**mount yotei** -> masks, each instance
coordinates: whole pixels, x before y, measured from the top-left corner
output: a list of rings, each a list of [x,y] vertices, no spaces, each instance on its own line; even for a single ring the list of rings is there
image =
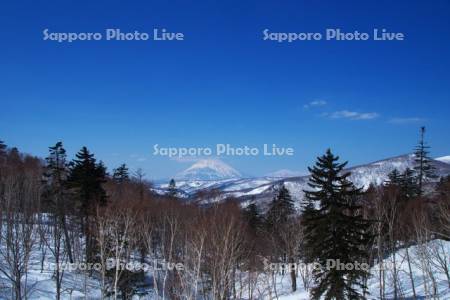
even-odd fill
[[[238,178],[242,177],[241,173],[236,170],[230,166],[219,160],[211,159],[204,159],[200,160],[187,169],[180,173],[175,176],[175,179],[184,181],[189,180],[220,180],[234,178]]]

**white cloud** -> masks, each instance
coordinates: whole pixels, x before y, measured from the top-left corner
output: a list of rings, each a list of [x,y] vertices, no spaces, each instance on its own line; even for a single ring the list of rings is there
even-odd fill
[[[186,156],[180,157],[176,156],[174,157],[170,157],[170,159],[180,163],[192,162],[196,162],[200,160],[201,158],[194,156]]]
[[[395,124],[405,124],[418,123],[426,121],[424,120],[426,119],[415,117],[410,117],[408,118],[393,118],[388,121],[388,123]]]
[[[370,120],[375,119],[379,117],[379,114],[375,112],[359,112],[344,110],[340,111],[338,111],[330,113],[326,113],[321,116],[324,116],[333,119],[340,119],[359,120]]]
[[[140,162],[148,161],[146,160],[148,159],[144,156],[139,154],[133,153],[134,154],[130,154],[129,157],[135,161]]]
[[[308,103],[303,106],[306,110],[307,109],[311,107],[325,106],[327,103],[326,101],[322,100],[315,100]]]

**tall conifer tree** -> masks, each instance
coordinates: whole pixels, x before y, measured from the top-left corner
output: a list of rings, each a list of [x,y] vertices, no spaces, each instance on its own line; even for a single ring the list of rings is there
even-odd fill
[[[244,212],[244,217],[246,220],[250,228],[256,233],[261,229],[262,222],[262,218],[260,214],[259,210],[255,202],[255,198],[253,196],[248,206],[244,209],[243,214]]]
[[[293,228],[292,224],[294,220],[296,209],[295,211],[294,203],[289,191],[285,186],[283,182],[278,188],[277,194],[270,204],[266,216],[266,225],[267,231],[270,236],[275,247],[275,259],[279,259],[284,263],[294,263],[298,256],[298,252],[291,248],[290,236],[292,233]],[[290,272],[291,278],[292,291],[296,291],[297,288],[296,283],[296,272],[292,268]],[[298,249],[298,246],[294,247]]]
[[[417,178],[418,190],[418,194],[421,195],[423,194],[423,186],[428,180],[436,178],[434,166],[431,163],[432,159],[429,156],[429,151],[430,147],[426,144],[425,140],[425,136],[426,128],[421,126],[420,135],[420,139],[418,144],[415,149],[415,162],[416,164],[414,168]]]
[[[0,140],[0,180],[2,176],[3,166],[6,162],[7,152],[7,146],[4,142]],[[2,189],[2,188],[0,184],[0,195],[1,197]],[[1,180],[0,183],[1,184]]]
[[[266,219],[267,226],[271,229],[276,230],[277,226],[281,227],[284,224],[288,221],[289,217],[293,215],[295,212],[294,204],[291,196],[288,189],[286,188],[284,184],[281,184],[278,189],[278,192],[270,204],[267,212]]]
[[[113,180],[117,183],[123,183],[129,180],[129,171],[127,166],[125,165],[127,164],[122,164],[116,169],[114,169],[113,176]]]
[[[5,143],[3,142],[5,141],[0,140],[0,158],[2,158],[6,156],[6,151],[7,147]]]
[[[366,289],[365,280],[369,274],[367,270],[361,268],[352,270],[335,268],[326,268],[328,260],[345,264],[358,262],[360,263],[367,262],[368,256],[367,247],[373,238],[369,229],[371,223],[361,217],[359,201],[362,191],[354,186],[349,180],[350,173],[343,171],[347,163],[338,163],[339,157],[333,155],[331,150],[327,150],[326,154],[318,158],[314,167],[309,169],[311,176],[308,184],[310,189],[305,192],[306,199],[303,209],[303,223],[305,235],[303,248],[306,261],[312,263],[317,263],[323,268],[315,268],[313,273],[315,285],[312,289],[312,297],[317,300],[323,296],[326,299],[365,299],[361,292]]]
[[[105,181],[106,173],[106,169],[102,163],[97,164],[93,154],[91,154],[87,148],[83,147],[76,155],[76,159],[71,162],[70,172],[68,180],[69,186],[74,189],[76,196],[77,206],[82,214],[86,216],[92,213],[97,205],[106,205],[106,194],[102,186]]]
[[[91,233],[91,220],[95,213],[96,206],[102,206],[106,205],[106,193],[102,186],[106,179],[106,168],[102,162],[96,163],[94,155],[90,153],[86,147],[83,147],[76,155],[76,159],[71,162],[70,173],[68,179],[68,185],[72,191],[75,202],[75,205],[80,217],[80,222],[81,228],[86,237],[86,260],[91,263],[94,258],[95,241]]]
[[[388,174],[388,179],[386,183],[386,185],[392,185],[390,184],[400,185],[401,181],[401,175],[399,171],[396,168]]]
[[[69,169],[69,165],[67,161],[66,152],[63,146],[62,142],[58,142],[53,146],[49,148],[49,155],[46,159],[46,165],[44,173],[44,185],[43,200],[54,217],[55,222],[55,226],[60,226],[64,234],[64,241],[66,246],[66,250],[70,263],[73,263],[72,249],[68,231],[67,216],[69,214],[68,199],[67,180]]]

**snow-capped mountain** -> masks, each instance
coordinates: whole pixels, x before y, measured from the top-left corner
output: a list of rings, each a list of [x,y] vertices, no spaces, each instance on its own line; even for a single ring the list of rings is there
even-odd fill
[[[358,187],[368,188],[370,184],[379,185],[383,184],[384,182],[388,180],[388,174],[397,169],[400,173],[405,171],[408,168],[413,169],[415,165],[414,154],[408,154],[382,160],[367,164],[348,168],[346,171],[351,172],[350,180]],[[308,188],[307,184],[308,176],[303,177],[283,180],[293,196],[298,199],[303,198],[303,190]],[[432,160],[432,165],[435,169],[435,173],[439,177],[450,175],[450,165],[437,160]]]
[[[219,172],[220,173],[227,174],[228,178],[213,180],[213,176],[206,176],[207,180],[183,180],[177,181],[177,188],[184,192],[187,199],[200,192],[215,191],[219,191],[221,195],[215,196],[216,201],[229,197],[234,197],[239,199],[245,204],[250,198],[255,198],[259,204],[263,207],[273,198],[276,192],[276,186],[283,183],[287,188],[299,207],[300,201],[304,195],[303,191],[308,189],[308,184],[309,175],[293,177],[289,176],[281,177],[237,178],[239,173],[224,163],[218,163],[226,166],[225,171],[230,169],[235,171]],[[356,186],[366,188],[371,184],[380,185],[388,179],[388,174],[396,169],[400,172],[404,171],[408,168],[413,168],[415,163],[413,154],[409,154],[386,159],[363,165],[351,167],[345,170],[351,172],[351,180]],[[185,171],[189,179],[190,175],[199,179],[199,175],[203,175],[204,166],[209,166],[211,162],[199,162]],[[439,160],[433,160],[432,163],[438,176],[446,176],[450,175],[450,165]],[[166,189],[166,185],[158,187],[162,190]],[[206,170],[207,174],[214,171]],[[199,168],[201,173],[196,173]],[[216,160],[211,164],[217,164]],[[217,178],[219,175],[213,175]]]
[[[413,169],[415,164],[415,158],[414,154],[407,154],[409,155],[404,155],[390,158],[363,165],[358,166],[349,168],[348,171],[352,173],[350,178],[355,185],[359,187],[367,188],[371,184],[380,185],[388,180],[388,174],[392,172],[396,168],[400,173],[404,172],[408,168]]]
[[[445,163],[450,164],[450,154],[449,156],[445,156],[437,158],[434,160],[440,161]]]
[[[282,178],[295,177],[307,175],[307,173],[306,172],[296,171],[286,169],[282,169],[265,175],[265,177],[274,178]]]
[[[414,154],[408,154],[374,162],[369,164],[353,167],[348,169],[352,174],[350,178],[355,185],[367,188],[371,184],[379,185],[386,181],[389,173],[396,169],[400,172],[404,172],[408,168],[413,169],[415,165],[415,158]],[[450,174],[450,165],[438,160],[432,160],[432,165],[435,169],[436,176],[445,176]]]
[[[396,168],[399,172],[403,172],[408,168],[412,169],[415,165],[414,154],[409,154],[386,159],[363,165],[348,168],[346,171],[351,172],[350,180],[358,187],[368,188],[370,184],[379,185],[383,184],[388,179],[388,175]],[[303,199],[303,190],[308,189],[307,183],[308,179],[308,176],[304,177],[289,179],[284,180],[287,187],[295,198],[299,199]],[[437,160],[432,160],[432,165],[435,169],[435,172],[438,177],[446,176],[450,175],[450,165]]]
[[[198,161],[190,167],[175,176],[176,181],[196,181],[201,180],[206,181],[217,180],[221,180],[233,178],[239,178],[243,176],[236,170],[230,166],[223,162],[217,159],[203,159]]]

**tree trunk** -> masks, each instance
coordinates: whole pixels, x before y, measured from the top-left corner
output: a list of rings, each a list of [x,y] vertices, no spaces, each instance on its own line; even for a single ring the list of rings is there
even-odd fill
[[[294,293],[297,289],[296,276],[295,269],[291,268],[290,274],[291,276],[291,282],[292,290]]]
[[[61,224],[63,229],[65,241],[66,251],[68,255],[69,261],[72,265],[74,262],[72,252],[72,250],[70,238],[67,227],[66,220],[65,216],[63,215],[61,218]]]
[[[411,283],[413,294],[413,299],[416,299],[416,293],[414,280],[412,272],[411,263],[409,253],[408,247],[406,247],[406,252],[408,267],[409,271],[409,275]]]

